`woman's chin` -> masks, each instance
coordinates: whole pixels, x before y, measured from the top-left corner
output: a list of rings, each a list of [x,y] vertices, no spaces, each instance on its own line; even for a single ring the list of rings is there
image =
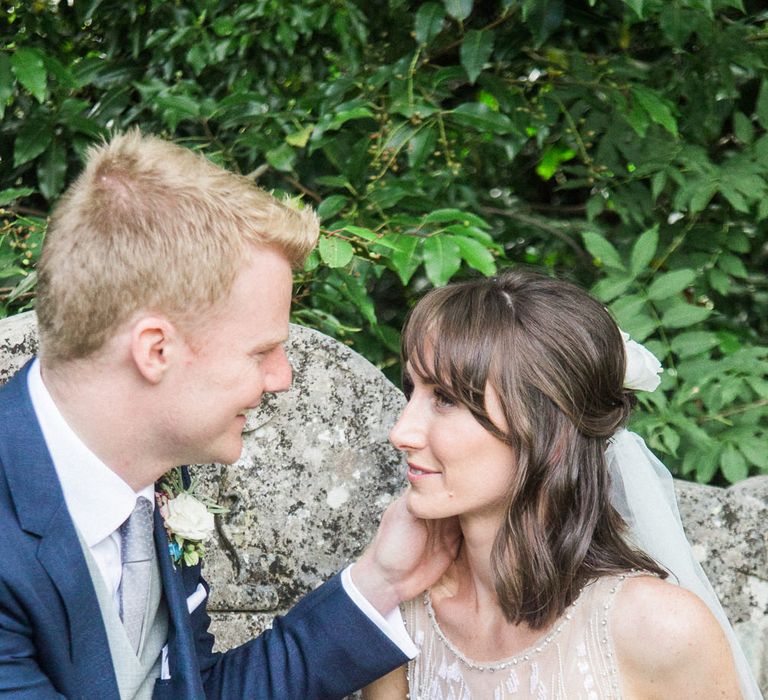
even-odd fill
[[[428,503],[425,502],[425,498],[414,491],[413,488],[409,488],[406,494],[406,506],[410,514],[417,518],[427,520],[438,519],[446,516],[438,513],[434,507],[430,507]]]

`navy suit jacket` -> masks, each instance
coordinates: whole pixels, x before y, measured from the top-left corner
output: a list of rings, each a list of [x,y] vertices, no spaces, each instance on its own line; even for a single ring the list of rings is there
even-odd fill
[[[72,699],[120,700],[105,630],[89,572],[28,393],[26,367],[0,389],[0,697],[35,700]],[[155,509],[155,534],[164,594],[169,610],[169,679],[155,682],[154,700],[273,698],[281,700],[342,697],[407,661],[405,657],[349,599],[338,575],[302,599],[286,616],[275,618],[273,628],[242,646],[224,653],[213,653],[213,637],[208,631],[210,619],[203,604],[190,614],[185,601],[202,581],[199,567],[174,567],[168,553],[168,539]]]

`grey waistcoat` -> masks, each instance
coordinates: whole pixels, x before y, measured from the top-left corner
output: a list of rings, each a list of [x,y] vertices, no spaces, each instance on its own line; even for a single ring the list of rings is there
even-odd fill
[[[151,700],[155,682],[160,675],[162,647],[166,644],[168,628],[168,611],[163,597],[159,570],[156,555],[152,563],[149,603],[146,612],[138,657],[134,651],[126,634],[115,603],[107,588],[97,564],[81,536],[80,541],[94,586],[106,632],[121,700]]]

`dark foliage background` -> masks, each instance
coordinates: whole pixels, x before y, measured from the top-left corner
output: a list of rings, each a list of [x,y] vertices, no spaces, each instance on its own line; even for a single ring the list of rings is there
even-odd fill
[[[296,196],[318,208],[325,229],[318,249],[297,283],[295,320],[337,336],[396,378],[399,332],[405,312],[425,289],[470,274],[493,274],[500,265],[529,264],[578,280],[609,306],[624,329],[655,352],[667,366],[661,391],[644,396],[634,426],[680,475],[706,482],[734,482],[768,469],[768,227],[768,12],[760,0],[445,0],[438,2],[323,0],[145,0],[3,1],[0,19],[0,314],[14,313],[34,304],[34,266],[50,208],[79,169],[84,148],[98,138],[133,125],[175,139],[270,189]]]

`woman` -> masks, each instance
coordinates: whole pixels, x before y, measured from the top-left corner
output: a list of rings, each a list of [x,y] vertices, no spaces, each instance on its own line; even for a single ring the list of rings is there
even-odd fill
[[[575,285],[527,272],[509,271],[498,277],[449,286],[428,293],[412,311],[403,334],[404,386],[409,402],[389,438],[408,460],[408,508],[416,516],[430,520],[458,516],[464,538],[458,558],[441,580],[420,598],[405,605],[403,618],[421,653],[413,662],[365,689],[367,700],[410,697],[414,699],[601,698],[760,698],[741,658],[738,673],[724,627],[697,595],[668,581],[681,579],[630,542],[639,541],[651,548],[658,539],[666,562],[686,559],[684,568],[693,569],[687,543],[666,536],[673,530],[682,532],[674,504],[659,496],[664,508],[636,509],[657,486],[650,454],[639,439],[623,429],[636,398],[624,385],[627,354],[620,330],[604,308]],[[691,586],[719,607],[696,570]],[[644,521],[665,528],[659,537],[641,527]],[[639,485],[631,481],[639,472],[652,475]],[[648,379],[657,384],[653,357]],[[624,478],[620,463],[629,464],[630,477]],[[629,530],[617,507],[633,527]]]

